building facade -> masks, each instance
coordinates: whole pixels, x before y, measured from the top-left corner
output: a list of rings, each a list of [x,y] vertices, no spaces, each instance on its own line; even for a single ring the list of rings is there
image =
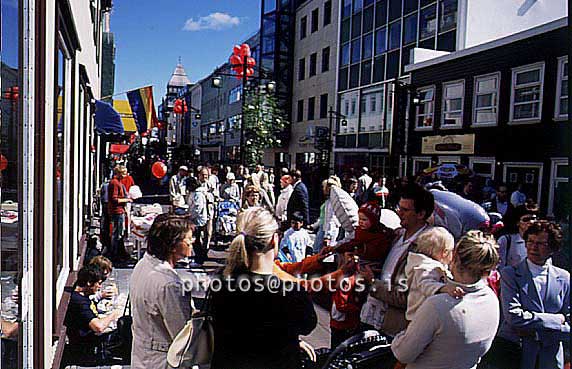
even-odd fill
[[[63,324],[69,298],[66,288],[71,288],[85,248],[85,237],[89,230],[87,225],[92,213],[93,198],[101,178],[97,154],[101,140],[94,130],[95,99],[101,98],[101,73],[103,14],[111,9],[111,1],[22,0],[3,1],[0,5],[2,23],[0,69],[2,127],[0,145],[2,176],[0,188],[1,223],[0,242],[1,256],[0,271],[2,287],[2,368],[58,368],[65,339]]]
[[[411,107],[408,131],[408,174],[415,174],[427,167],[441,163],[454,163],[468,165],[477,175],[508,184],[509,188],[515,189],[517,184],[522,184],[527,195],[537,201],[546,214],[562,219],[564,214],[569,214],[570,192],[568,183],[571,128],[568,113],[568,59],[570,39],[567,27],[568,18],[563,18],[513,35],[409,66],[405,70],[411,73],[411,89],[417,92],[419,104]]]

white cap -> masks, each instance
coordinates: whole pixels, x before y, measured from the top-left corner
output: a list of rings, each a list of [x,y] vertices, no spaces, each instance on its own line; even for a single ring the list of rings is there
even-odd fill
[[[229,180],[235,180],[235,176],[234,173],[231,172],[226,174],[226,179]]]
[[[184,165],[183,165],[179,167],[179,171],[183,170],[184,171],[188,171],[188,167]]]

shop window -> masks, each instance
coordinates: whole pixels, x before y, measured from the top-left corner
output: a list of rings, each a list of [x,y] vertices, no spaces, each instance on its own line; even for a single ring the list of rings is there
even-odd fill
[[[416,130],[427,129],[433,129],[434,114],[435,88],[433,87],[428,87],[417,90],[418,97],[419,99],[419,103],[416,107]]]
[[[498,100],[500,80],[500,73],[496,73],[494,74],[475,77],[475,81],[473,103],[473,126],[489,126],[497,124],[498,114]]]
[[[462,128],[464,93],[464,81],[460,81],[458,82],[452,82],[443,84],[442,121],[441,128]]]
[[[512,81],[511,102],[510,117],[512,122],[524,121],[539,120],[541,116],[542,102],[542,94],[544,78],[544,63],[520,67],[512,70]]]
[[[558,75],[556,95],[555,116],[556,119],[568,119],[568,57],[566,56],[558,59]]]

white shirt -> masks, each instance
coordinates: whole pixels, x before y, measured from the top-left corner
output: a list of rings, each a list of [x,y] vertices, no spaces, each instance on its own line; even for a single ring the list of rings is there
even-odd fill
[[[530,260],[526,259],[529,271],[531,272],[532,278],[541,300],[544,300],[547,290],[548,268],[551,263],[550,259],[542,266],[534,264]]]

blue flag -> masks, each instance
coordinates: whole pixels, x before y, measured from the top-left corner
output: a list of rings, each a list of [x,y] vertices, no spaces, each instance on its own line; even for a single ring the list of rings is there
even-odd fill
[[[113,133],[124,134],[124,127],[119,113],[109,104],[96,99],[95,126],[97,133]]]

